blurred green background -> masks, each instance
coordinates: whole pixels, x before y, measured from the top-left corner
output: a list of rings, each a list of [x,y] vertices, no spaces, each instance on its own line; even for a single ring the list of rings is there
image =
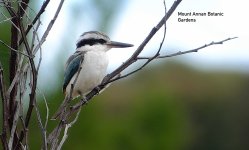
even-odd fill
[[[151,65],[134,75],[123,80],[114,83],[102,93],[94,98],[88,105],[83,108],[78,122],[69,130],[69,137],[62,149],[70,149],[79,150],[83,149],[98,150],[140,150],[164,149],[173,150],[245,150],[249,149],[249,91],[249,77],[248,73],[228,70],[203,70],[197,69],[175,59],[161,59],[155,64]],[[93,15],[97,18],[94,29],[109,33],[114,22],[115,17],[124,4],[122,0],[111,2],[107,0],[95,0],[91,1],[84,1],[78,5],[70,5],[69,13],[71,20],[70,24],[77,24],[82,14],[86,15]],[[55,68],[48,66],[46,62],[42,62],[43,67],[57,70],[57,74],[51,74],[46,71],[40,72],[46,75],[39,80],[39,87],[46,97],[50,110],[50,116],[54,113],[63,98],[61,90],[61,85],[63,77],[63,67],[66,58],[64,53],[56,52],[57,57],[50,58]],[[34,114],[29,132],[30,149],[39,149],[41,142],[41,137],[37,122]],[[69,30],[62,33],[59,44],[58,49],[68,50],[74,47],[72,37],[67,35],[74,34]],[[7,83],[8,75],[8,64],[9,50],[0,44],[0,60],[4,67],[5,78]],[[0,39],[9,44],[10,32],[9,22],[4,22],[0,24]],[[42,116],[45,117],[45,108],[41,93],[38,92],[39,107],[42,112]],[[49,121],[49,132],[54,126],[57,121]],[[41,3],[32,4],[37,11]],[[45,80],[50,77],[54,78],[52,82]],[[42,49],[45,51],[53,51],[50,49]],[[68,7],[68,3],[65,3],[64,7]],[[45,55],[43,61],[49,56]],[[56,40],[59,37],[51,37]],[[5,12],[1,7],[1,12]],[[45,19],[50,17],[45,15]],[[1,21],[4,16],[0,16]],[[53,27],[57,28],[58,24]],[[47,43],[51,43],[48,39]],[[50,85],[53,87],[51,91]]]

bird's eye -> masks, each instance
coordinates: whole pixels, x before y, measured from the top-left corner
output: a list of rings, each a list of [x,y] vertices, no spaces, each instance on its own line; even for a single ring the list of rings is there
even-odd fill
[[[78,42],[76,46],[77,46],[77,48],[87,45],[93,46],[94,45],[98,44],[102,44],[106,43],[106,40],[102,39],[96,39],[90,38],[92,39],[84,39],[79,42]]]
[[[98,43],[102,44],[106,43],[106,40],[102,39],[98,39]]]

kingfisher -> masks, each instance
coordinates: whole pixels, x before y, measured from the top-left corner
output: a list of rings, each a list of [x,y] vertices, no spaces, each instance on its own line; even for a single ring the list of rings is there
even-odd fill
[[[110,39],[106,34],[96,31],[90,31],[82,34],[79,38],[76,43],[76,50],[74,54],[69,57],[65,65],[64,75],[63,88],[63,94],[67,95],[71,94],[72,98],[75,98],[79,96],[83,97],[101,83],[106,74],[107,69],[109,60],[107,55],[107,51],[108,51],[112,48],[121,48],[132,47],[133,45],[131,44],[112,41]],[[72,87],[72,94],[70,92]]]

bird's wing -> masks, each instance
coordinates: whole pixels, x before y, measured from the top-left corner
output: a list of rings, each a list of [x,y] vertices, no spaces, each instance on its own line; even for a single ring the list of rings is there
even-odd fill
[[[69,83],[73,77],[79,69],[80,66],[84,59],[84,54],[86,53],[81,51],[77,51],[72,55],[70,56],[66,63],[64,73],[63,89],[63,93],[65,93],[66,88]]]

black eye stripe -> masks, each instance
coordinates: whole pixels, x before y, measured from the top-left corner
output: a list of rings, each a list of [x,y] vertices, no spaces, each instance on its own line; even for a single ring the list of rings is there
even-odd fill
[[[90,45],[91,46],[97,44],[102,44],[106,43],[106,40],[102,39],[96,39],[90,38],[92,39],[84,39],[80,41],[76,44],[77,48],[81,47],[85,45]]]

